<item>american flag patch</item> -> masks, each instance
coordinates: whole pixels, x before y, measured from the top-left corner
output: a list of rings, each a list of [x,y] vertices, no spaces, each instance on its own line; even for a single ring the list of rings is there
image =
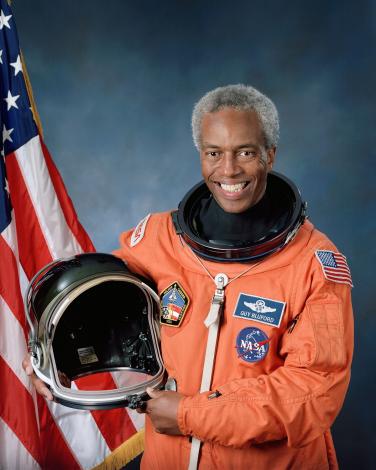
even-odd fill
[[[340,253],[336,253],[331,251],[327,251],[317,250],[315,253],[317,258],[321,264],[325,278],[332,281],[347,284],[353,287],[351,275],[345,256]]]

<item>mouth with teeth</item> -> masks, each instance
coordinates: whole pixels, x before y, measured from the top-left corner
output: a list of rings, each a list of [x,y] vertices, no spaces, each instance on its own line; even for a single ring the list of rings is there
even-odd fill
[[[242,182],[234,184],[227,184],[218,182],[216,183],[225,193],[230,194],[234,194],[239,193],[249,185],[249,182]]]
[[[239,181],[223,178],[223,180],[216,179],[208,179],[207,185],[217,203],[227,212],[236,213],[242,212],[258,202],[264,191],[265,185],[263,187],[261,182],[255,177],[250,176],[248,180]]]

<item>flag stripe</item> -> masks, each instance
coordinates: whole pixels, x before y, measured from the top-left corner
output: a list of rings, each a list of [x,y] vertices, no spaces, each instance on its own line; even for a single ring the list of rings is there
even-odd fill
[[[85,252],[91,252],[95,251],[94,245],[88,236],[80,223],[71,200],[68,195],[63,181],[53,161],[47,148],[44,143],[42,138],[40,138],[43,152],[51,180],[65,218],[66,222],[81,248]]]
[[[22,444],[21,446],[18,438],[7,424],[0,417],[0,441],[2,444],[0,455],[0,468],[6,470],[10,469],[15,470],[37,470],[41,467]]]
[[[105,410],[97,410],[92,412],[93,417],[102,433],[111,451],[115,449],[136,432],[136,429],[126,410],[123,408],[115,408],[117,409]]]
[[[24,315],[23,300],[20,290],[18,273],[17,262],[12,251],[1,235],[0,236],[0,251],[1,255],[0,270],[0,277],[1,281],[0,286],[0,293],[18,321],[24,331],[24,340],[26,337],[26,320]]]
[[[326,274],[329,276],[340,279],[351,279],[351,276],[347,273],[339,273],[335,271],[332,271],[326,270]]]
[[[6,166],[10,191],[12,195],[12,203],[15,215],[20,261],[28,278],[31,279],[34,274],[45,265],[51,261],[51,255],[46,245],[45,239],[38,220],[35,213],[34,208],[20,170],[15,154],[13,153],[6,156]],[[38,253],[38,256],[33,256],[32,253]]]
[[[344,268],[339,267],[337,268],[333,268],[327,267],[326,270],[327,272],[332,273],[344,274],[349,275],[349,270]]]
[[[13,222],[14,218],[13,211],[12,214],[12,222],[8,226],[2,233],[1,236],[2,236],[12,252],[17,263],[20,286],[22,297],[23,298],[25,292],[29,282],[23,269],[19,261],[19,257],[17,241],[16,230]]]
[[[1,295],[0,296],[0,330],[2,333],[0,337],[0,354],[7,364],[22,383],[24,387],[28,389],[30,394],[32,390],[30,382],[22,368],[22,361],[27,353],[27,347],[23,329],[17,320]],[[14,345],[16,343],[20,346],[14,351]]]
[[[113,450],[119,446],[123,442],[136,432],[136,430],[127,412],[124,408],[115,408],[117,409],[105,410],[98,410],[92,411],[92,415],[103,435],[110,449]],[[87,390],[107,390],[114,389],[118,386],[113,379],[111,374],[107,373],[99,373],[101,374],[90,375],[81,378],[75,382],[77,387]]]
[[[6,363],[2,357],[0,357],[0,382],[2,385],[2,397],[0,401],[0,416],[13,431],[25,447],[36,461],[40,462],[38,428],[35,417],[33,398]]]
[[[79,470],[82,468],[77,461],[73,453],[59,427],[55,422],[53,416],[44,399],[40,396],[37,397],[38,403],[39,414],[41,425],[41,429],[40,433],[41,437],[41,442],[45,444],[41,446],[42,461],[43,463],[42,467],[46,470],[63,470],[67,469],[72,470]],[[80,437],[84,439],[86,429],[79,429],[78,432]],[[92,453],[97,452],[93,448]]]
[[[333,278],[329,276],[326,276],[326,278],[330,281],[339,282],[341,284],[346,284],[352,286],[352,280],[346,280],[342,278],[338,279],[339,278]]]
[[[145,419],[144,415],[137,412],[136,410],[128,409],[127,411],[128,415],[132,422],[136,430],[139,431],[144,428],[145,424]]]
[[[131,379],[129,372],[128,374],[123,371],[113,371],[111,374],[115,383],[118,388],[121,387],[129,386],[131,382],[132,378]],[[127,408],[127,414],[132,422],[135,429],[138,431],[143,428],[145,424],[145,420],[144,415],[139,413],[135,410]],[[148,376],[145,374],[145,378]]]
[[[82,250],[66,223],[65,218],[51,180],[42,150],[39,135],[28,141],[25,145],[15,151],[16,157],[32,202],[46,241],[49,251],[54,259],[56,258],[72,256],[72,253],[81,253]]]
[[[105,441],[92,416],[91,412],[84,410],[77,410],[73,413],[71,409],[54,402],[48,402],[48,406],[56,423],[61,430],[67,443],[81,465],[84,469],[93,467],[101,462],[110,452],[110,450]],[[80,439],[77,438],[77,430],[84,432],[84,438],[79,434]],[[76,388],[73,383],[71,388]]]
[[[329,279],[341,281],[341,280],[345,282],[351,282],[351,278],[347,276],[340,276],[332,275],[327,273],[326,276]]]

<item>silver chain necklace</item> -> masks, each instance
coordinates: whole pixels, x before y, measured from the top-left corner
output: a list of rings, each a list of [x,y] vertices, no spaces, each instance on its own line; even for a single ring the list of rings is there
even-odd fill
[[[260,264],[263,260],[253,264],[245,270],[229,280],[228,276],[224,273],[219,273],[214,277],[207,268],[201,260],[192,249],[190,249],[195,258],[214,283],[216,288],[212,301],[212,305],[218,305],[218,311],[212,314],[212,308],[210,311],[208,316],[205,321],[205,325],[208,326],[216,319],[220,309],[224,303],[225,297],[225,287],[229,285],[229,284],[247,273],[254,268]]]

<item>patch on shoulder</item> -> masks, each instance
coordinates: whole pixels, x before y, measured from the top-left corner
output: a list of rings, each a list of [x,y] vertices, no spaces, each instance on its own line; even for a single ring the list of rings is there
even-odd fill
[[[315,254],[320,264],[325,278],[330,281],[347,284],[353,287],[351,275],[349,267],[346,260],[346,257],[340,253],[327,250],[316,250]]]
[[[134,247],[135,246],[141,241],[144,236],[147,223],[151,215],[150,212],[146,217],[141,220],[135,228],[132,234],[130,242],[130,247]]]
[[[178,282],[174,282],[165,289],[161,294],[161,312],[160,323],[163,324],[175,327],[179,327],[183,319],[185,313],[189,305],[190,300],[186,293],[183,289]]]

